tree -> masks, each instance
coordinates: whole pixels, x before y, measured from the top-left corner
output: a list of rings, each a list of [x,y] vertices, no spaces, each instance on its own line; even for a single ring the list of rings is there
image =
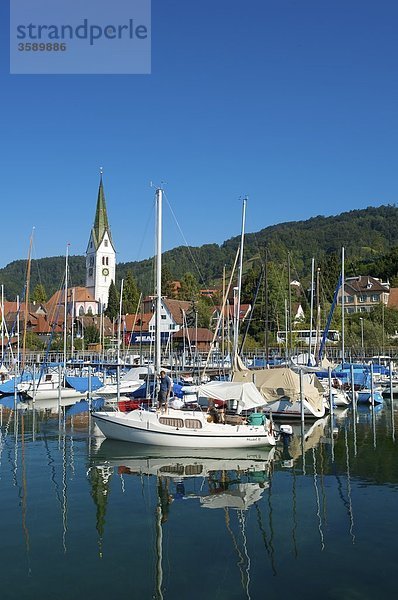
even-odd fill
[[[123,315],[130,314],[135,314],[137,310],[139,301],[140,295],[136,282],[131,271],[129,270],[125,279],[123,292],[122,311]]]
[[[47,301],[47,296],[46,291],[43,285],[44,284],[38,283],[35,287],[32,294],[32,301],[39,304],[44,303]]]
[[[41,340],[39,336],[35,333],[31,332],[27,332],[26,339],[26,347],[30,350],[43,350],[46,346],[45,342]]]
[[[85,327],[84,331],[84,335],[85,343],[87,344],[94,343],[98,343],[100,338],[100,333],[98,328],[93,324],[90,324]]]
[[[192,273],[188,272],[181,278],[181,286],[179,290],[178,295],[179,299],[193,301],[197,299],[199,292],[199,285],[196,279]]]
[[[161,283],[162,295],[171,298],[175,298],[175,288],[173,284],[173,278],[170,269],[165,265],[162,269],[162,279]]]
[[[211,319],[212,311],[212,303],[211,299],[200,297],[197,300],[192,302],[191,306],[186,315],[187,325],[189,328],[193,328],[197,326],[203,328],[209,328]]]
[[[112,280],[110,284],[109,290],[108,301],[107,307],[105,311],[105,315],[109,317],[113,321],[118,317],[119,311],[119,295],[113,280]]]

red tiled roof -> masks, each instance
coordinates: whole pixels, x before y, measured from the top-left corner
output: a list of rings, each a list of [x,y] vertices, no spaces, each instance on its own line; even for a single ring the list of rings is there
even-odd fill
[[[72,302],[74,291],[75,302],[97,302],[93,296],[90,293],[87,288],[83,287],[68,288],[67,301]],[[59,290],[53,294],[46,304],[46,306],[49,310],[53,310],[57,305],[64,305],[64,298],[65,294],[64,290]]]
[[[153,313],[146,313],[144,314],[138,314],[136,318],[133,314],[126,315],[123,319],[125,320],[126,328],[126,332],[131,332],[134,324],[135,319],[135,324],[134,331],[138,331],[142,330],[147,332],[149,328],[149,323],[152,317],[153,317]]]
[[[192,307],[192,303],[188,301],[177,300],[166,298],[168,299],[163,299],[163,305],[167,308],[176,324],[183,325],[183,312],[188,313]]]
[[[239,320],[241,320],[246,316],[247,312],[251,309],[251,305],[249,304],[241,304],[240,307]],[[229,306],[224,308],[225,315],[226,317],[229,313],[229,318],[232,319],[234,318],[234,306],[230,304]],[[220,314],[222,306],[216,306],[214,310],[214,313],[216,310]]]
[[[178,331],[173,334],[173,339],[182,339],[185,337],[190,339],[191,343],[196,341],[201,342],[211,342],[214,334],[209,330],[205,328],[198,328],[196,331],[196,328],[185,328]]]

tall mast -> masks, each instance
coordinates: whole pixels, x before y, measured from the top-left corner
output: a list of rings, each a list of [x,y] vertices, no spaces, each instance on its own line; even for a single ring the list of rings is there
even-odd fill
[[[23,337],[22,360],[22,369],[24,368],[25,362],[26,340],[27,333],[28,313],[29,296],[30,284],[31,262],[31,256],[33,241],[33,237],[34,227],[30,239],[27,267],[26,286],[25,301],[24,322]]]
[[[117,361],[118,366],[120,362],[121,335],[121,325],[122,315],[123,297],[124,279],[122,279],[121,282],[120,292],[119,309],[118,330],[118,340]]]
[[[292,310],[291,287],[291,271],[290,252],[288,252],[288,324],[289,342],[288,346],[290,355],[292,354],[293,343],[292,326]]]
[[[243,201],[242,214],[241,241],[240,242],[239,270],[238,277],[238,285],[236,303],[236,308],[234,325],[233,352],[233,359],[235,363],[237,356],[238,345],[239,325],[240,308],[241,296],[242,277],[243,261],[243,254],[245,226],[245,219],[247,199],[245,197]]]
[[[268,366],[269,342],[268,327],[269,329],[269,317],[268,294],[268,251],[266,248],[265,253],[264,278],[265,308],[265,366]]]
[[[341,282],[342,298],[341,302],[342,310],[342,364],[344,364],[345,348],[345,318],[344,314],[345,308],[345,300],[344,296],[345,292],[345,273],[344,269],[345,257],[345,250],[342,246],[341,262],[342,260],[341,271]]]
[[[162,204],[163,190],[159,187],[156,191],[156,207],[157,211],[156,226],[156,287],[155,291],[156,301],[156,321],[155,319],[156,326],[155,328],[156,332],[155,355],[155,373],[159,374],[161,366],[161,298],[162,258],[161,254],[162,250]]]
[[[68,283],[68,262],[69,242],[66,247],[65,268],[65,275],[64,298],[64,345],[63,349],[64,355],[64,380],[66,380],[66,371],[67,349],[67,305]],[[58,384],[61,385],[61,382]]]
[[[119,309],[118,329],[117,344],[117,401],[120,402],[120,359],[121,337],[121,325],[122,315],[123,297],[123,293],[124,279],[122,279],[121,282],[120,294]]]
[[[309,351],[308,364],[311,364],[312,343],[313,333],[313,315],[314,293],[314,258],[312,258],[311,263],[311,283],[310,310],[310,330],[309,347]]]
[[[75,308],[75,289],[73,286],[72,291],[72,301],[71,322],[71,357],[73,361],[74,355],[74,328]]]

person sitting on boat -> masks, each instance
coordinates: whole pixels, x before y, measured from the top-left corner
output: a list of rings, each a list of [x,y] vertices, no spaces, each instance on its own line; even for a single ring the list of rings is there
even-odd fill
[[[158,408],[162,410],[162,407],[167,407],[168,399],[171,393],[172,387],[172,381],[170,377],[166,375],[166,373],[163,369],[160,373],[160,384],[158,396]]]

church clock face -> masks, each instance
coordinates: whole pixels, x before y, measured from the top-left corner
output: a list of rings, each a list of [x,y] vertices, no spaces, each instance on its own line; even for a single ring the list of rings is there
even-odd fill
[[[102,269],[102,273],[105,277],[109,275],[109,269],[105,267],[105,268]]]

